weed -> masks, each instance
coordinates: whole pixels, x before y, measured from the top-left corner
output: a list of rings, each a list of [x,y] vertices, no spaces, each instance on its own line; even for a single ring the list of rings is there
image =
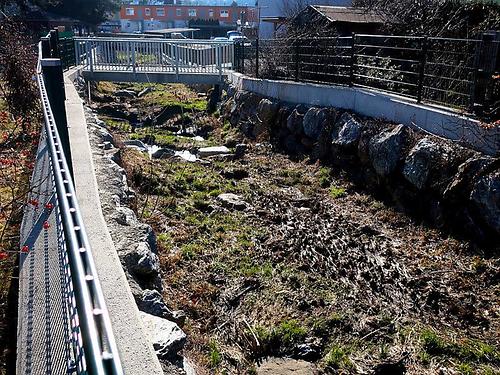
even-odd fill
[[[465,375],[474,375],[474,371],[472,367],[469,364],[465,363],[461,363],[457,368],[460,374]]]
[[[325,362],[326,366],[332,367],[337,369],[348,368],[352,368],[352,363],[348,355],[348,350],[339,345],[335,344],[331,348],[325,358]]]
[[[335,199],[345,196],[346,192],[347,191],[343,188],[332,186],[330,189],[330,196]]]
[[[182,246],[180,250],[182,255],[185,260],[193,260],[197,258],[197,256],[203,252],[203,250],[199,244],[194,243],[190,243]]]
[[[209,344],[209,360],[211,367],[215,369],[219,366],[222,361],[222,356],[217,344],[215,340],[211,340]]]
[[[330,173],[330,169],[326,167],[321,167],[318,173],[318,177],[319,183],[321,187],[325,188],[329,187],[332,181],[331,178]]]
[[[301,341],[305,338],[306,334],[306,329],[301,326],[296,320],[283,320],[275,330],[273,334],[277,337],[282,344],[286,346],[290,346],[297,343]]]

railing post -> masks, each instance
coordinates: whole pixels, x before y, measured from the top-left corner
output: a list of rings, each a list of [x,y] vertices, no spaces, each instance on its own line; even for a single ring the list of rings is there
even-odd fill
[[[259,39],[257,36],[256,43],[256,67],[255,71],[256,75],[256,78],[259,78]]]
[[[56,29],[49,31],[50,48],[51,52],[50,54],[52,58],[58,58],[60,57],[59,48],[59,42],[58,31]]]
[[[421,52],[420,57],[419,76],[418,83],[417,102],[421,104],[423,94],[423,90],[425,75],[425,68],[427,57],[428,40],[426,35],[426,37],[421,38]]]
[[[51,58],[51,52],[50,43],[50,39],[47,37],[43,37],[41,38],[42,54],[42,58]]]
[[[178,82],[179,76],[179,69],[180,59],[179,52],[180,54],[179,46],[176,42],[174,50],[175,52],[175,68],[176,78]]]
[[[65,105],[65,92],[63,70],[61,59],[51,58],[41,59],[41,65],[48,98],[50,103],[55,122],[70,171],[71,175],[73,176],[71,157],[71,150],[69,140],[69,135]]]
[[[222,73],[221,54],[221,45],[219,44],[217,45],[216,46],[216,66],[219,73],[219,77],[222,82]]]
[[[486,110],[489,110],[493,100],[493,88],[494,82],[492,78],[496,69],[500,46],[500,33],[496,32],[486,32],[481,35],[481,40],[478,44],[475,52],[473,76],[470,98],[470,110],[480,114]]]
[[[135,42],[132,42],[132,62],[133,72],[135,75],[136,71],[136,46]]]
[[[300,56],[299,51],[299,39],[296,40],[295,49],[295,80],[298,81],[299,81],[300,62],[299,61]]]
[[[351,35],[351,39],[350,64],[350,69],[349,86],[352,87],[354,86],[355,76],[355,35],[353,32]]]

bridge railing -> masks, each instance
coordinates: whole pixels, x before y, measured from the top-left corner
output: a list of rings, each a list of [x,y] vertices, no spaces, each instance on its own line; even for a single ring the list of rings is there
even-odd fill
[[[75,38],[75,52],[77,64],[90,71],[122,71],[143,72],[162,72],[180,74],[184,73],[221,74],[233,68],[234,52],[234,44],[230,42],[218,42],[210,40],[176,40],[154,39],[108,38]]]
[[[123,371],[108,312],[75,191],[70,160],[67,153],[67,133],[60,131],[67,125],[58,112],[62,101],[64,109],[64,88],[62,80],[62,65],[60,59],[53,58],[51,44],[58,44],[48,36],[40,41],[37,75],[44,119],[40,142],[31,183],[32,191],[23,220],[20,268],[20,322],[18,330],[18,373],[53,373],[107,375],[120,375]],[[45,288],[36,286],[44,279]],[[54,68],[60,73],[54,75]]]

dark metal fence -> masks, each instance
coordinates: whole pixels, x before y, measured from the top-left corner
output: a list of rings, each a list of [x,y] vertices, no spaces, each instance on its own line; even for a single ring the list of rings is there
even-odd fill
[[[384,91],[412,98],[419,102],[425,102],[480,113],[500,99],[495,96],[492,86],[498,63],[499,43],[498,36],[494,33],[479,39],[453,39],[422,37],[356,34],[351,37],[342,37],[258,40],[251,45],[235,44],[235,70],[258,77],[362,87]]]

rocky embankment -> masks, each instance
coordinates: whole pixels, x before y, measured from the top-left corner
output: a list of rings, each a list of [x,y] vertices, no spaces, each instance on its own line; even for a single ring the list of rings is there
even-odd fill
[[[237,127],[247,136],[254,139],[269,139],[281,149],[292,155],[306,155],[333,165],[345,171],[353,182],[390,201],[405,212],[424,219],[441,229],[449,230],[461,237],[472,238],[484,245],[498,246],[500,235],[500,160],[463,147],[456,143],[401,125],[357,117],[351,113],[338,111],[332,108],[318,108],[279,102],[251,93],[230,88],[223,109],[232,126]]]
[[[85,108],[91,146],[93,151],[94,161],[103,213],[109,230],[124,269],[135,300],[141,313],[141,317],[158,356],[165,368],[166,373],[173,374],[178,372],[184,374],[178,367],[189,367],[178,354],[186,342],[186,336],[179,326],[184,323],[185,315],[180,311],[171,311],[163,301],[156,236],[151,226],[139,221],[134,211],[129,207],[135,199],[135,191],[128,186],[125,170],[119,166],[120,151],[113,144],[113,137],[106,129],[103,122],[89,109]]]

